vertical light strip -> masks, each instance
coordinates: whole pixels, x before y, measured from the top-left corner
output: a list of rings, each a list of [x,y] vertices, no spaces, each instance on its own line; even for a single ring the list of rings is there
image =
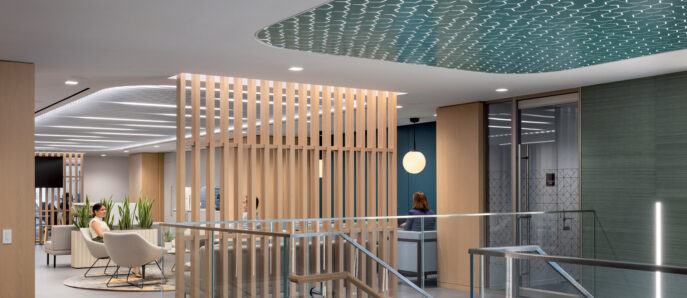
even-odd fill
[[[656,265],[662,265],[662,207],[661,202],[655,202],[655,231]],[[656,271],[655,276],[655,298],[662,298],[662,293],[661,272]]]

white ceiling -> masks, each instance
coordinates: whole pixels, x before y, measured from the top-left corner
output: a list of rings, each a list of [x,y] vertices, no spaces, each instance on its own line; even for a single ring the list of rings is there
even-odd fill
[[[271,47],[256,40],[253,35],[261,28],[325,2],[321,0],[260,0],[246,1],[230,0],[188,1],[172,0],[122,1],[88,0],[24,0],[18,1],[0,0],[0,59],[36,63],[36,111],[85,88],[91,89],[69,100],[74,100],[112,86],[170,84],[168,76],[182,72],[200,73],[400,91],[409,93],[398,98],[404,108],[399,111],[399,124],[405,124],[408,117],[419,116],[425,121],[431,120],[436,107],[568,88],[687,70],[687,50],[672,52],[571,70],[537,74],[491,74],[288,50]],[[297,73],[286,70],[293,65],[304,66],[304,71]],[[75,86],[66,86],[63,81],[76,78],[80,83]],[[495,93],[494,88],[509,88],[507,93]]]

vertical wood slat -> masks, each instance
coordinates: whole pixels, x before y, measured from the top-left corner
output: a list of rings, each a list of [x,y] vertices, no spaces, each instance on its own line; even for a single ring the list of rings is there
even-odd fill
[[[181,222],[185,221],[185,124],[186,119],[185,115],[186,97],[186,74],[182,73],[177,76],[177,88],[176,111],[177,115],[176,120],[176,179],[176,221]],[[179,269],[175,271],[175,281],[177,290],[175,293],[175,298],[184,298],[185,294],[185,278],[184,274],[185,254],[186,249],[183,229],[177,228],[175,235],[175,247],[180,253],[175,253],[175,264],[178,264]]]
[[[276,81],[273,85],[273,118],[274,120],[272,145],[276,145],[275,156],[275,161],[273,179],[273,193],[275,197],[274,208],[270,218],[278,219],[282,218],[284,207],[284,194],[283,157],[282,122],[283,95],[282,88],[282,82]],[[281,246],[281,242],[278,238],[274,240],[272,253],[274,278],[273,289],[273,293],[282,293],[281,282],[282,284],[281,276],[282,272],[281,268],[282,258],[281,249],[285,248]],[[279,223],[274,229],[280,231],[283,229]]]
[[[395,104],[390,103],[394,94],[371,92],[368,96],[368,112],[365,116],[365,90],[345,89],[335,88],[333,130],[334,141],[332,145],[332,123],[331,88],[325,86],[322,96],[323,115],[321,129],[319,123],[319,86],[311,86],[311,100],[307,98],[307,85],[300,84],[297,91],[293,83],[286,83],[286,138],[281,138],[282,110],[281,83],[275,82],[274,124],[272,143],[269,147],[269,96],[269,81],[260,81],[261,107],[260,144],[256,144],[255,103],[251,104],[251,92],[255,96],[255,81],[247,80],[248,122],[245,140],[242,132],[243,80],[236,80],[234,86],[234,128],[233,144],[223,137],[220,127],[221,165],[230,169],[220,169],[221,209],[220,217],[240,219],[244,195],[248,192],[248,219],[255,218],[255,197],[261,197],[264,202],[258,211],[266,218],[288,217],[315,217],[319,215],[319,193],[322,195],[322,216],[384,215],[395,213],[394,153],[392,142],[391,122],[395,117]],[[272,250],[272,273],[268,272],[268,250],[260,250],[260,263],[256,263],[255,237],[247,236],[251,277],[249,293],[253,296],[266,293],[271,286],[274,294],[282,291],[275,281],[266,286],[268,277],[278,278],[279,249]],[[355,223],[346,223],[346,231],[353,236],[356,232],[370,250],[379,254],[382,258],[393,262],[394,246],[384,242],[389,224],[381,221],[381,228],[372,222],[362,231],[353,230]],[[353,269],[353,250],[344,251],[343,242],[337,239],[332,251],[330,239],[326,239],[323,254],[326,270],[339,269]],[[242,240],[239,235],[234,242],[236,246],[234,267],[227,270],[235,270],[235,281],[241,281],[243,272],[240,257]],[[307,241],[302,241],[299,264],[290,263],[290,268],[299,267],[306,271]],[[208,138],[205,145],[199,139],[199,134],[192,134],[192,156],[195,160],[193,149],[204,146],[208,149],[216,144]],[[376,264],[367,266],[367,281],[372,286],[382,279],[377,275]],[[191,267],[199,265],[193,254],[199,247],[199,237],[193,236]],[[309,250],[315,255],[310,255],[311,265],[319,260],[319,245],[312,245]],[[212,211],[214,188],[211,184],[208,189],[206,206]],[[322,191],[319,190],[319,163],[320,149],[323,154]],[[255,273],[263,284],[260,289],[255,289]],[[199,209],[194,191],[192,195],[192,208]],[[308,102],[310,103],[310,137],[308,138]],[[207,112],[206,118],[214,119],[214,106]],[[296,255],[295,242],[290,242],[292,257]],[[343,294],[343,283],[337,283],[337,293]],[[308,225],[302,221],[300,232],[308,231]],[[347,285],[347,294],[352,295],[356,288]],[[226,119],[226,114],[222,115],[222,101],[220,97],[220,119]],[[344,228],[340,220],[334,224],[339,231]],[[320,128],[322,132],[322,145],[317,138]],[[295,225],[289,224],[288,231],[295,232]],[[211,220],[214,215],[208,211],[206,219]],[[197,289],[192,289],[191,296],[198,296]],[[199,210],[192,210],[192,221]],[[345,252],[349,261],[343,264]],[[241,288],[241,282],[237,282],[235,289]],[[319,230],[319,225],[313,225],[313,230]],[[221,238],[221,246],[228,244]],[[329,224],[324,224],[325,229],[330,229]],[[310,271],[319,270],[315,265]],[[208,127],[209,135],[214,128]],[[267,224],[261,229],[269,230]],[[298,95],[298,110],[295,100]],[[192,159],[192,168],[197,168]],[[230,193],[228,185],[233,184]],[[235,208],[221,208],[228,205]]]
[[[260,182],[262,203],[260,204],[259,213],[263,219],[270,218],[267,211],[273,207],[273,197],[270,192],[271,188],[269,177],[269,166],[271,158],[271,150],[267,147],[270,143],[270,117],[269,113],[270,101],[269,90],[270,81],[264,80],[260,80],[260,136],[261,152],[259,160],[261,168],[260,175]],[[260,270],[261,274],[260,278],[261,284],[260,294],[264,297],[269,296],[269,241],[269,237],[265,236],[260,238],[260,252],[261,266]],[[269,231],[269,227],[266,223],[261,225],[262,231]]]
[[[377,91],[368,92],[367,103],[367,150],[368,148],[367,157],[367,216],[373,216],[376,212],[376,193],[375,191],[376,187],[374,178],[376,170],[376,154],[374,150],[376,146],[375,140],[376,130],[376,111]],[[368,262],[367,269],[368,284],[374,289],[376,285],[376,264],[372,259],[366,258]],[[367,239],[366,243],[366,247],[369,251],[374,252],[376,240],[375,235],[374,228],[370,229],[370,222],[368,221],[366,225],[366,235]]]
[[[334,87],[334,128],[333,132],[334,138],[334,146],[336,149],[334,153],[335,157],[334,162],[334,212],[336,217],[342,217],[343,215],[343,159],[343,108],[342,93],[343,91],[341,87]],[[344,261],[343,240],[338,236],[335,240],[335,252],[336,258],[334,267],[339,271],[343,271]],[[337,293],[343,293],[344,284],[342,280],[336,280],[334,287],[337,289]],[[343,226],[341,221],[336,221],[336,230],[342,230]]]
[[[191,92],[191,125],[192,129],[191,138],[192,143],[191,150],[191,169],[192,173],[191,178],[191,221],[195,222],[200,221],[200,206],[201,168],[200,161],[201,157],[200,130],[201,126],[200,107],[201,96],[200,89],[200,76],[193,73],[191,83],[192,87]],[[200,297],[200,258],[199,254],[200,242],[200,232],[197,230],[192,230],[192,243],[190,248],[191,268],[190,282],[191,290],[191,298]]]
[[[228,97],[229,79],[226,77],[220,77],[219,83],[220,99],[220,124],[219,141],[221,145],[220,158],[220,221],[228,221],[230,212],[228,196],[229,190],[229,175],[226,170],[230,168],[229,157],[229,144],[228,140],[229,136],[228,128],[229,124],[229,104]],[[220,233],[220,260],[221,272],[220,289],[221,297],[229,297],[229,257],[228,253],[229,249],[229,237],[228,233]],[[227,228],[227,226],[222,227]]]
[[[248,162],[247,185],[246,183],[247,195],[246,203],[247,205],[247,220],[255,220],[256,207],[257,179],[257,149],[256,142],[257,138],[256,123],[256,81],[253,79],[248,79],[247,88],[247,133],[246,137],[249,151]],[[248,251],[250,274],[248,284],[249,296],[254,298],[257,294],[256,289],[256,236],[248,236]],[[254,230],[256,224],[248,224],[249,229]]]
[[[365,146],[366,120],[366,113],[365,115],[366,106],[365,91],[359,88],[356,95],[356,141],[355,146],[357,150],[356,183],[356,216],[361,217],[365,216],[366,201],[365,199],[366,195],[365,190],[366,190],[365,179],[366,154],[364,150]],[[366,255],[359,251],[358,257],[359,279],[365,282],[366,278]],[[358,243],[364,244],[365,240],[366,234],[363,228],[366,220],[359,220],[357,224]],[[359,295],[363,297],[368,295],[359,291]]]
[[[242,217],[243,207],[242,203],[243,199],[244,185],[242,182],[243,173],[239,172],[242,167],[244,146],[243,145],[243,79],[234,77],[233,80],[233,103],[234,131],[233,142],[236,146],[233,151],[233,157],[232,159],[233,167],[230,171],[233,177],[233,191],[230,199],[234,206],[234,211],[233,220],[240,220]],[[232,269],[234,272],[234,286],[233,297],[239,297],[243,296],[243,248],[243,239],[242,235],[237,233],[234,242],[234,251],[235,251],[233,263],[236,265]]]
[[[206,209],[205,221],[211,222],[214,221],[215,210],[214,206],[216,201],[214,199],[215,195],[215,132],[215,76],[207,75],[205,82],[205,142],[207,142],[205,164],[205,211]],[[205,258],[204,262],[205,266],[206,277],[210,277],[213,275],[214,251],[214,244],[207,245],[213,241],[210,235],[215,233],[212,231],[207,231],[206,235]],[[212,284],[213,278],[205,278],[205,289],[211,289],[214,285]]]
[[[309,178],[305,174],[307,173],[308,151],[306,148],[308,144],[307,100],[308,85],[300,83],[298,87],[298,150],[294,150],[298,153],[298,171],[302,175],[297,175],[298,181],[298,197],[302,200],[299,205],[299,209],[297,213],[297,218],[306,218],[308,215],[308,208],[309,206],[307,198]],[[307,261],[308,245],[309,239],[300,238],[300,261],[298,265],[301,270],[301,274],[308,274],[307,265]],[[306,293],[307,284],[301,283],[299,289],[299,293]],[[303,222],[300,227],[301,232],[307,232],[307,223]]]
[[[310,211],[307,216],[310,218],[319,218],[320,198],[319,183],[320,179],[319,174],[319,166],[320,152],[318,148],[320,144],[320,123],[319,110],[320,86],[311,85],[310,94],[310,145],[312,148],[310,159],[310,200]],[[319,274],[321,270],[320,265],[321,256],[320,241],[320,236],[312,239],[310,250],[311,252],[310,263],[311,261],[310,272],[313,274]],[[320,232],[320,224],[312,224],[312,232]]]
[[[332,89],[328,86],[323,87],[322,106],[322,145],[325,149],[323,153],[322,202],[322,217],[328,218],[333,217],[332,210],[332,185],[331,168],[332,164],[331,133],[331,101]],[[325,245],[324,243],[326,261],[325,262],[326,272],[329,273],[333,272],[333,264],[332,237],[325,237]],[[327,295],[329,297],[333,296],[333,281],[326,281]],[[323,229],[325,232],[331,230],[331,222],[324,222]]]
[[[388,153],[389,159],[389,171],[390,175],[389,184],[389,200],[390,204],[389,209],[389,215],[393,216],[397,215],[397,130],[397,94],[393,92],[389,95],[388,112],[388,148],[392,150]],[[390,265],[394,268],[398,269],[397,258],[397,236],[396,231],[397,223],[396,219],[392,219],[390,224],[389,247],[389,255]],[[392,275],[390,275],[389,282],[390,286],[389,293],[391,297],[396,296],[396,291],[397,285],[396,278]]]

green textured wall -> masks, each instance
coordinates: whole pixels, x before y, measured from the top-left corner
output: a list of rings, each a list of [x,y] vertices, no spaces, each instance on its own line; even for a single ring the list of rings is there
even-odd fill
[[[595,209],[597,214],[595,241],[592,241],[591,222],[585,221],[584,245],[583,256],[597,258],[650,263],[655,263],[654,205],[657,200],[663,204],[664,244],[663,256],[664,264],[687,266],[687,72],[586,87],[582,88],[581,136],[582,156],[582,209]],[[584,274],[586,287],[595,288],[597,297],[654,297],[654,273],[602,269],[596,271],[596,283],[592,282],[594,274]],[[687,293],[687,276],[667,276],[663,283],[663,297],[681,297]]]

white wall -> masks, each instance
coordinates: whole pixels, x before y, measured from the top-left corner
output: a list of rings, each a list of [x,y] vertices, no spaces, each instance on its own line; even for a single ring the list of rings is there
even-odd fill
[[[176,152],[169,152],[164,154],[164,188],[165,222],[176,222],[176,216],[174,211],[176,208],[175,198],[176,186]],[[190,186],[191,178],[191,159],[190,152],[186,152],[186,156],[185,160],[186,166],[186,176],[185,178],[186,186]],[[216,149],[215,170],[215,184],[218,188],[220,181],[220,175],[219,170],[220,164],[219,149]],[[201,186],[205,186],[205,150],[201,150]],[[201,214],[201,221],[205,218],[204,208]],[[219,219],[219,213],[217,212],[215,217]]]
[[[92,203],[103,198],[108,198],[112,195],[112,200],[116,202],[120,202],[124,200],[124,196],[128,194],[129,190],[129,168],[128,157],[98,157],[86,155],[85,159],[84,174],[84,191],[89,197]]]

